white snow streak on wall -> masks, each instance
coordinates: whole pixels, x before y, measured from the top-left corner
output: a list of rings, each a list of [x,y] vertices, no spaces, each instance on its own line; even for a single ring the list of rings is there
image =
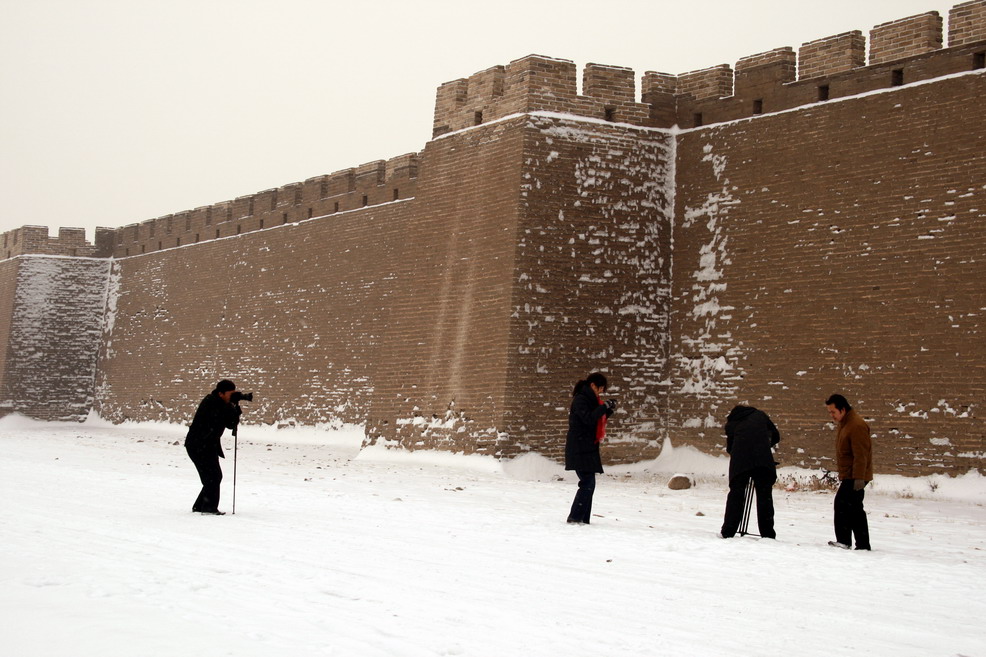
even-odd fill
[[[106,360],[111,360],[116,354],[113,344],[113,332],[115,327],[122,282],[121,265],[117,262],[112,260],[107,277],[105,309],[102,332],[102,352],[101,357]],[[97,371],[97,377],[94,386],[94,398],[99,401],[111,398],[111,388],[105,376],[99,376]]]
[[[651,134],[629,130],[623,135],[610,124],[578,121],[559,116],[532,116],[527,126],[537,130],[549,148],[548,162],[557,160],[561,151],[569,154],[576,201],[564,204],[555,217],[545,217],[543,221],[553,230],[570,233],[569,246],[563,249],[574,259],[572,271],[576,280],[568,295],[575,294],[580,300],[579,316],[569,317],[555,309],[548,297],[543,304],[515,306],[515,316],[524,318],[534,333],[523,353],[540,350],[538,372],[547,373],[559,361],[551,351],[556,345],[540,344],[535,332],[542,322],[578,323],[586,327],[586,348],[575,344],[572,350],[583,353],[586,363],[596,362],[629,384],[618,392],[628,411],[646,419],[626,423],[624,432],[613,432],[610,442],[655,442],[659,428],[653,418],[658,417],[665,387],[664,374],[668,356],[668,331],[671,290],[670,275],[671,218],[673,214],[674,139],[665,134]],[[522,189],[525,196],[547,184],[533,176]],[[537,281],[539,272],[521,272],[521,281]],[[526,283],[534,293],[548,293],[533,282]],[[609,346],[598,347],[602,334],[611,339]],[[581,315],[597,316],[599,320],[587,320]]]
[[[688,353],[673,354],[680,383],[677,393],[711,401],[730,397],[737,388],[733,382],[743,374],[737,368],[738,356],[741,352],[740,345],[734,344],[728,332],[716,331],[720,319],[729,321],[733,307],[721,304],[719,295],[726,290],[725,269],[731,262],[728,251],[728,238],[723,227],[730,210],[740,202],[733,195],[729,179],[725,177],[727,161],[724,156],[715,154],[711,143],[704,146],[703,162],[710,162],[714,177],[722,186],[720,191],[708,194],[701,207],[684,207],[681,228],[687,230],[703,223],[709,235],[708,241],[700,248],[699,259],[690,275],[694,281],[691,290],[689,317],[681,324],[691,329],[680,338]],[[692,418],[685,421],[684,426],[713,426],[717,423],[711,415],[704,418]],[[680,258],[676,262],[676,266],[682,264]]]

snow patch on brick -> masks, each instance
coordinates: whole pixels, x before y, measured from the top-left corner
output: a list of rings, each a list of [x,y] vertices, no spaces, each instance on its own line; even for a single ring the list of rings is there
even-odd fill
[[[730,333],[719,330],[720,321],[728,321],[734,308],[722,302],[720,295],[726,291],[725,270],[731,263],[725,226],[731,209],[741,203],[734,195],[727,174],[728,161],[725,156],[715,153],[713,144],[704,145],[702,162],[710,164],[712,176],[722,185],[719,190],[708,194],[700,206],[682,208],[682,229],[704,229],[708,232],[708,240],[700,247],[698,262],[692,265],[690,276],[693,281],[686,305],[692,305],[686,311],[691,321],[684,327],[681,342],[684,348],[680,353],[673,354],[677,372],[678,393],[698,398],[714,411],[707,417],[712,418],[720,400],[731,398],[737,387],[736,383],[744,373],[737,368],[742,345],[734,344]],[[679,256],[674,267],[687,277],[687,265]],[[698,426],[690,419],[682,426],[694,428]],[[719,426],[714,421],[702,423],[707,427]]]

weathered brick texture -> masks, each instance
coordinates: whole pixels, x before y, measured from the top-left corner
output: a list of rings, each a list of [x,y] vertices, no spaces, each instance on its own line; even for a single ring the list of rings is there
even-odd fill
[[[3,391],[7,389],[7,382],[11,375],[8,369],[8,358],[10,354],[10,333],[15,305],[17,275],[21,259],[0,260],[0,397],[8,397]],[[5,413],[16,409],[10,408],[8,409],[0,409],[0,413]]]
[[[387,298],[388,318],[379,328],[382,334],[379,368],[367,430],[370,440],[398,441],[410,447],[429,445],[459,451],[500,454],[511,441],[500,431],[507,393],[506,368],[510,300],[523,142],[519,128],[526,119],[517,117],[431,141],[424,151],[413,218],[401,231],[400,251],[394,262],[394,293]]]
[[[611,433],[620,436],[610,451],[611,458],[630,461],[659,452],[659,403],[665,392],[661,380],[667,361],[670,285],[674,139],[665,133],[533,115],[527,123],[521,191],[521,221],[516,241],[508,375],[510,395],[504,428],[508,435],[522,437],[522,447],[562,458],[572,386],[576,380],[597,369],[609,373],[611,392],[623,408],[612,418]]]
[[[456,80],[442,85],[437,92],[433,134],[437,136],[506,117],[513,114],[538,111],[571,113],[583,116],[638,125],[649,124],[650,106],[635,101],[633,72],[629,69],[588,63],[583,77],[584,95],[577,95],[577,68],[574,62],[531,54],[507,65],[491,68],[465,79]]]
[[[745,58],[737,64],[735,96],[721,98],[711,97],[700,100],[684,95],[677,96],[673,111],[659,115],[653,110],[654,125],[670,127],[675,124],[684,127],[695,127],[695,116],[701,114],[701,126],[751,117],[760,114],[774,113],[823,101],[841,98],[974,70],[986,47],[983,42],[923,54],[866,67],[853,68],[842,72],[813,76],[802,71],[797,80],[790,79],[790,62],[783,59],[783,48],[773,52],[780,56],[772,63],[756,66],[757,55],[750,66]]]
[[[934,51],[942,48],[943,38],[943,20],[936,11],[923,14],[879,25],[873,28],[870,33],[870,52],[869,61],[870,65],[901,59]]]
[[[295,183],[203,207],[149,220],[117,229],[101,229],[106,235],[97,234],[97,246],[103,245],[98,254],[123,258],[218,239],[329,215],[414,197],[418,165],[418,154],[412,153],[385,160],[375,161],[331,174],[313,177],[301,183]]]
[[[986,41],[986,0],[972,0],[972,1],[954,5],[949,14],[948,45],[952,47],[979,42]]]
[[[959,471],[982,466],[986,425],[980,409],[986,386],[981,317],[986,304],[986,247],[981,239],[986,201],[986,126],[969,118],[986,97],[986,75],[969,75],[780,115],[688,132],[679,140],[677,214],[674,256],[673,350],[668,434],[712,452],[722,446],[721,424],[731,405],[747,400],[772,414],[785,437],[781,457],[784,463],[831,467],[831,430],[822,402],[830,393],[843,392],[863,412],[876,432],[876,465],[878,472]]]
[[[0,234],[0,259],[7,259],[26,254],[39,254],[63,256],[96,257],[104,257],[110,255],[112,241],[116,231],[108,228],[97,228],[95,243],[86,242],[85,229],[60,227],[56,236],[49,236],[49,228],[41,226],[25,226]]]
[[[5,353],[0,390],[0,413],[15,411],[31,416],[60,420],[82,420],[93,406],[93,379],[103,320],[109,260],[101,259],[27,256],[3,263],[4,286],[0,299],[0,309],[4,318],[0,324],[0,334],[5,340]]]
[[[727,63],[712,68],[684,73],[679,76],[677,88],[679,94],[688,96],[695,100],[716,99],[731,96],[733,91],[733,71]]]
[[[337,214],[330,217],[115,261],[109,285],[113,301],[107,321],[97,380],[97,410],[111,420],[150,419],[186,423],[199,400],[220,377],[233,378],[245,391],[256,390],[258,397],[248,408],[248,421],[283,424],[365,421],[371,397],[379,338],[385,327],[397,249],[406,229],[408,202]]]
[[[865,37],[857,30],[802,44],[799,53],[799,79],[807,79],[836,74],[851,70],[865,65]]]

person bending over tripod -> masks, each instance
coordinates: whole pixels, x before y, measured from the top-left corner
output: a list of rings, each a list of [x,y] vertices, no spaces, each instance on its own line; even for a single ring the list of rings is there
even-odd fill
[[[720,536],[726,539],[734,536],[741,522],[748,486],[752,478],[757,502],[757,517],[760,537],[776,539],[772,498],[772,488],[776,480],[776,464],[771,450],[780,440],[779,432],[767,414],[751,406],[737,405],[731,410],[724,428],[727,438],[726,450],[730,454],[729,473],[729,489]]]
[[[214,390],[200,402],[185,439],[185,448],[197,470],[202,484],[202,488],[192,507],[192,511],[205,514],[224,515],[218,508],[222,475],[219,458],[225,458],[220,439],[226,428],[233,430],[237,425],[241,411],[238,405],[232,402],[236,387],[232,381],[224,379],[218,382]]]

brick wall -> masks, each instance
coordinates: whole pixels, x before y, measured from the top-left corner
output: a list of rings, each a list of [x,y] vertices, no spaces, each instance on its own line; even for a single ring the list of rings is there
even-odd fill
[[[573,383],[597,369],[609,374],[610,392],[622,406],[609,425],[608,459],[620,461],[654,457],[659,452],[661,431],[659,405],[666,392],[662,382],[666,364],[671,254],[671,218],[673,189],[674,139],[666,133],[533,114],[526,127],[521,207],[513,280],[508,373],[508,410],[502,427],[520,449],[538,451],[562,459]]]
[[[693,100],[716,99],[731,96],[733,88],[733,72],[729,65],[723,64],[716,67],[680,74],[677,86],[678,94],[690,96]]]
[[[363,422],[368,414],[380,335],[386,325],[399,244],[406,232],[410,200],[273,228],[115,261],[110,283],[111,306],[103,341],[97,385],[97,410],[112,421],[132,419],[188,422],[198,402],[219,378],[230,377],[245,391],[257,391],[257,400],[248,406],[247,422],[315,424],[334,421]]]
[[[870,52],[869,61],[870,65],[901,59],[934,51],[942,48],[943,38],[943,20],[936,11],[922,14],[875,26],[870,33]]]
[[[457,451],[502,454],[507,441],[500,431],[507,393],[506,368],[509,315],[523,140],[519,127],[527,120],[520,117],[453,134],[429,143],[424,150],[414,214],[402,228],[401,252],[396,260],[395,283],[397,290],[388,300],[388,319],[381,329],[380,370],[374,384],[373,407],[366,431],[370,440],[397,441],[408,447],[432,446]]]
[[[0,390],[0,414],[15,411],[31,416],[59,420],[80,420],[85,418],[93,404],[93,384],[102,325],[109,261],[104,259],[68,258],[29,256],[2,263],[3,292],[0,296],[0,335],[7,339]]]
[[[986,127],[972,119],[986,94],[986,75],[969,75],[799,111],[687,132],[679,139],[677,217],[675,230],[673,337],[669,435],[713,452],[723,443],[720,426],[732,405],[746,400],[771,413],[785,438],[780,458],[786,464],[831,467],[831,429],[822,403],[829,394],[841,391],[865,415],[876,433],[876,470],[912,474],[982,467],[986,427],[981,408],[986,380],[981,317],[986,304],[986,250],[981,235],[986,195]]]
[[[666,348],[669,248],[671,137],[603,123],[589,125],[547,117],[520,117],[434,140],[421,154],[422,171],[416,199],[117,261],[110,281],[113,301],[100,368],[98,408],[107,418],[184,421],[217,377],[228,376],[259,395],[249,412],[251,421],[319,423],[338,419],[366,423],[369,441],[508,456],[532,448],[559,455],[571,385],[595,367],[614,370],[614,388],[628,409],[614,420],[615,433],[624,419],[623,457],[658,448],[657,393],[648,386],[659,382]],[[555,348],[569,338],[578,344]]]
[[[12,354],[10,337],[11,323],[13,316],[17,284],[17,277],[20,261],[19,259],[11,260],[0,260],[0,346],[0,388],[0,397],[8,397],[4,392],[7,386],[7,381],[10,376],[8,369],[8,360]],[[5,414],[15,409],[11,407],[6,409],[0,408],[0,414]]]
[[[668,127],[677,124],[677,99],[678,77],[667,73],[648,71],[643,74],[641,85],[642,89],[642,101],[650,106],[650,113],[648,125]]]
[[[802,45],[799,51],[799,79],[806,79],[836,74],[851,70],[865,65],[865,38],[859,30],[849,32],[809,42]]]
[[[796,57],[792,48],[780,48],[769,52],[746,57],[737,62],[735,74],[735,103],[745,111],[757,115],[777,108],[776,97],[787,83],[794,82],[796,75]]]
[[[949,14],[948,43],[950,47],[958,46],[982,41],[986,41],[986,0],[972,0],[972,1],[959,4],[952,7]]]

